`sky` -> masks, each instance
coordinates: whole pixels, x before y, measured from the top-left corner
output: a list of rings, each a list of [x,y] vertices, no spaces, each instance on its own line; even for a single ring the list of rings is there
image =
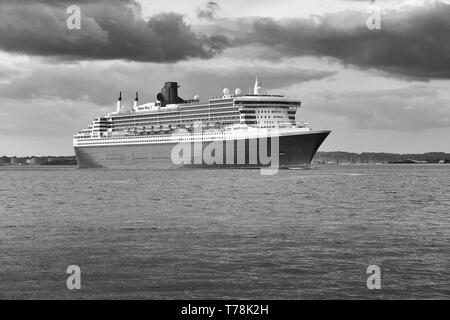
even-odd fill
[[[179,95],[186,99],[198,94],[203,99],[221,95],[223,88],[242,88],[244,92],[253,85],[255,76],[259,77],[266,92],[281,94],[303,101],[298,118],[309,122],[313,129],[333,129],[332,133],[320,148],[325,151],[417,153],[437,151],[450,152],[450,0],[406,0],[376,1],[352,0],[219,0],[215,1],[193,0],[99,0],[95,1],[41,0],[0,0],[0,155],[73,155],[72,137],[78,130],[87,127],[93,118],[114,111],[118,92],[122,91],[125,107],[131,107],[135,92],[139,92],[141,102],[153,101],[165,81],[179,81]],[[80,9],[80,29],[69,29],[67,8],[75,3]],[[380,25],[368,28],[368,19],[372,24],[378,11]]]

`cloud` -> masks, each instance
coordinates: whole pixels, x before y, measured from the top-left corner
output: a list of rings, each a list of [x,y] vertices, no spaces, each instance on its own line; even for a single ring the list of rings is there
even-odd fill
[[[8,0],[0,2],[0,49],[10,52],[15,52],[32,55],[49,56],[56,56],[62,59],[119,59],[139,61],[164,62],[171,62],[191,58],[210,58],[219,53],[227,46],[227,39],[220,35],[196,35],[184,21],[181,15],[173,13],[161,13],[144,20],[140,15],[140,5],[134,1],[117,0],[109,1],[104,0],[96,1],[78,1],[81,11],[81,30],[69,30],[66,25],[67,14],[65,9],[74,2],[67,0],[57,1],[53,0],[39,1],[12,1]]]
[[[205,99],[221,92],[224,87],[240,87],[245,91],[252,85],[257,71],[267,90],[279,89],[293,84],[326,78],[336,74],[336,72],[301,68],[289,62],[268,65],[267,62],[239,63],[230,58],[219,58],[209,63],[201,60],[194,60],[168,65],[163,64],[114,61],[107,61],[85,62],[69,64],[59,64],[57,68],[48,63],[32,61],[23,64],[22,76],[14,78],[10,77],[7,83],[0,83],[0,97],[5,98],[28,100],[43,97],[61,97],[65,99],[76,100],[83,98],[95,104],[102,105],[113,105],[118,91],[123,91],[124,96],[134,97],[134,92],[139,91],[142,98],[154,101],[157,93],[166,81],[177,81],[181,84],[180,94],[190,97],[198,93]],[[8,67],[0,65],[0,73],[10,74],[12,71]]]
[[[141,102],[155,101],[157,93],[166,81],[178,81],[180,85],[180,96],[190,98],[197,94],[204,100],[220,95],[224,87],[235,88],[240,86],[245,93],[248,87],[253,85],[256,69],[263,82],[264,88],[270,91],[292,85],[327,78],[337,72],[301,68],[288,63],[269,64],[265,61],[255,62],[250,65],[246,63],[236,63],[233,58],[220,58],[205,61],[200,59],[170,64],[117,61],[87,61],[54,65],[47,60],[2,54],[0,60],[9,62],[0,64],[0,135],[8,139],[12,137],[43,137],[51,137],[57,135],[65,138],[69,144],[73,134],[80,129],[86,127],[94,117],[104,115],[114,110],[118,92],[122,90],[124,107],[131,108],[135,91],[139,91]]]
[[[327,57],[336,59],[344,63],[367,69],[377,69],[396,75],[424,80],[435,79],[450,79],[450,6],[441,2],[428,2],[421,6],[404,6],[397,10],[386,10],[381,17],[382,26],[381,30],[369,30],[366,25],[366,21],[369,15],[364,11],[346,11],[312,16],[308,18],[283,19],[261,18],[221,19],[208,26],[231,39],[234,46],[245,46],[251,44],[264,48],[268,48],[276,54],[278,59],[286,57],[306,56]]]
[[[231,47],[244,50],[251,46],[255,47],[254,57],[272,60],[303,56],[326,57],[338,60],[342,63],[365,69],[378,69],[396,76],[423,80],[436,79],[450,79],[450,18],[450,5],[438,1],[426,2],[422,5],[404,6],[383,10],[381,30],[370,30],[366,27],[367,11],[341,11],[311,16],[307,18],[295,18],[277,19],[260,17],[242,18],[213,18],[218,8],[217,2],[207,1],[205,8],[198,9],[197,14],[203,22],[188,26],[182,16],[174,13],[161,13],[146,20],[142,18],[140,4],[134,1],[118,0],[108,1],[104,0],[79,2],[82,13],[81,30],[67,30],[66,25],[66,8],[73,2],[68,0],[17,1],[3,0],[0,4],[0,48],[6,51],[64,59],[83,60],[97,59],[101,60],[118,59],[147,62],[173,62],[195,58],[206,59],[219,55],[226,49]]]
[[[450,128],[450,96],[439,88],[422,85],[415,85],[399,89],[389,90],[356,91],[336,92],[330,91],[311,94],[306,98],[309,104],[308,108],[332,116],[345,119],[345,123],[351,124],[353,128],[367,130],[374,129],[383,132],[387,130],[400,131],[421,131],[431,129]]]
[[[42,136],[52,136],[59,135],[64,137],[69,141],[75,131],[82,127],[86,127],[88,123],[93,117],[98,116],[98,112],[106,111],[107,108],[97,105],[83,99],[75,100],[64,99],[56,97],[38,97],[28,100],[2,98],[0,103],[5,106],[15,106],[12,108],[0,108],[0,115],[2,122],[0,125],[0,133],[3,137],[12,136],[27,136],[31,137]]]

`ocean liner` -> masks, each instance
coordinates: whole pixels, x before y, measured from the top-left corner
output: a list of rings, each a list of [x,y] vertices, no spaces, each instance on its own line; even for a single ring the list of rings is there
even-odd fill
[[[72,139],[79,168],[103,167],[108,168],[130,168],[161,169],[185,167],[250,167],[259,168],[268,167],[287,168],[308,166],[317,150],[331,131],[327,130],[313,131],[306,122],[296,120],[296,115],[301,105],[301,101],[287,98],[281,95],[265,94],[262,90],[260,81],[256,79],[252,94],[244,94],[241,89],[236,89],[233,93],[225,87],[222,96],[202,102],[197,94],[189,101],[178,97],[178,82],[166,82],[155,102],[139,104],[139,98],[137,93],[132,107],[127,109],[123,106],[120,92],[115,111],[94,119],[88,128],[80,130]]]

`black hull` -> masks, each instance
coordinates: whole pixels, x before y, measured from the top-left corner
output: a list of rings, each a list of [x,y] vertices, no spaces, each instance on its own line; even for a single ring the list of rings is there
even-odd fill
[[[201,147],[191,144],[189,161],[177,164],[173,162],[172,152],[178,143],[156,144],[142,144],[107,146],[89,146],[75,147],[75,152],[79,168],[103,168],[126,169],[148,169],[193,168],[212,168],[216,167],[225,168],[256,168],[270,166],[284,168],[309,166],[313,157],[317,150],[331,131],[318,131],[293,135],[280,136],[278,140],[279,149],[271,147],[274,140],[262,138],[228,142],[232,145],[221,144],[222,152],[220,159],[212,164],[198,156],[213,142],[203,142]],[[278,159],[274,161],[276,155],[271,153],[273,149],[279,153]],[[260,157],[261,153],[268,156]],[[261,140],[266,140],[261,145]],[[263,151],[259,150],[262,145]]]

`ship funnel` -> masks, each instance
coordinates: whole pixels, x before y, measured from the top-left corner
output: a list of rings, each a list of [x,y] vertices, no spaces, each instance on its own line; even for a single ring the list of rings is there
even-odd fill
[[[161,106],[163,106],[163,107],[168,104],[173,104],[186,102],[182,98],[178,97],[178,86],[177,82],[166,82],[160,93],[157,96],[157,100],[161,102]]]

